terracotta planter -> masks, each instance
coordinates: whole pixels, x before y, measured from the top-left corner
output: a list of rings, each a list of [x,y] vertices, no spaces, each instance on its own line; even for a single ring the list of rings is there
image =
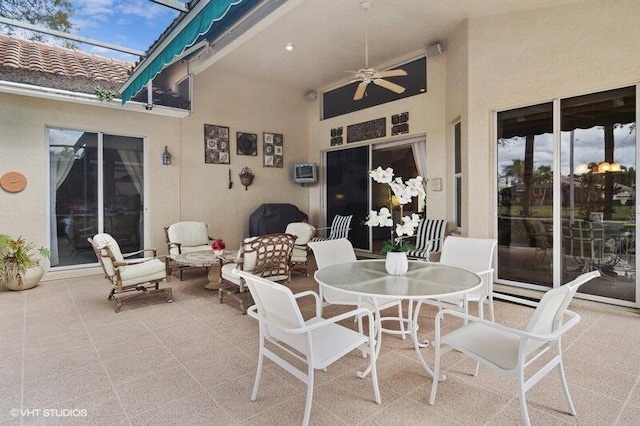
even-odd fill
[[[390,275],[403,275],[407,273],[408,267],[408,261],[406,252],[388,252],[386,258],[385,262],[385,266],[387,271]]]
[[[27,269],[26,273],[22,277],[22,285],[20,285],[18,279],[8,281],[3,283],[6,288],[10,290],[17,291],[30,289],[37,286],[44,274],[44,269],[41,265],[37,265]]]

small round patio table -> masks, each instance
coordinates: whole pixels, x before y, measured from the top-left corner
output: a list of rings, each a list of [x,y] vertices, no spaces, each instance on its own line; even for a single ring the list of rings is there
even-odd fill
[[[181,265],[199,267],[208,267],[208,282],[204,287],[205,289],[214,290],[219,290],[222,281],[220,273],[220,268],[225,264],[235,259],[238,250],[224,250],[222,254],[217,254],[212,250],[203,250],[199,251],[189,252],[171,256],[172,259],[177,263]]]

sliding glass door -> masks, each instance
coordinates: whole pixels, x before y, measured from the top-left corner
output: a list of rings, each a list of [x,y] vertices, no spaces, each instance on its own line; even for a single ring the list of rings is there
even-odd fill
[[[581,287],[580,292],[596,300],[610,300],[633,305],[637,303],[636,264],[636,198],[635,194],[636,146],[636,87],[628,87],[500,112],[497,116],[497,197],[498,207],[497,228],[499,244],[498,278],[506,282],[552,287],[571,281],[579,274],[592,270],[599,270],[603,276]],[[554,129],[554,119],[559,116],[560,129]]]
[[[327,227],[336,215],[353,215],[349,239],[355,248],[363,250],[370,251],[368,227],[364,223],[369,212],[369,179],[368,175],[369,167],[369,145],[353,148],[326,152],[326,213]]]
[[[123,252],[137,251],[143,247],[143,212],[142,203],[144,196],[143,139],[137,138],[53,128],[48,131],[50,161],[50,191],[51,265],[57,267],[87,264],[94,264],[97,260],[87,240],[98,232],[107,232],[117,240]]]
[[[325,158],[326,168],[325,194],[326,200],[326,221],[329,226],[335,215],[353,215],[349,237],[355,248],[369,252],[380,253],[385,240],[390,238],[390,228],[370,228],[363,224],[372,209],[378,210],[382,207],[387,207],[395,201],[389,198],[388,185],[372,185],[368,173],[370,169],[380,166],[384,169],[391,167],[396,175],[406,180],[422,174],[426,175],[424,170],[419,173],[417,169],[426,167],[425,143],[423,139],[418,141],[371,145],[326,152]],[[415,197],[410,205],[404,205],[404,214],[416,213],[424,214],[426,200]],[[392,214],[400,214],[397,205]]]

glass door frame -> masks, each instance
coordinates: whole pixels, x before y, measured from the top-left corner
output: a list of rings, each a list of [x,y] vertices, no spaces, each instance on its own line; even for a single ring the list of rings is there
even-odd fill
[[[45,137],[46,143],[44,149],[46,158],[49,158],[51,142],[49,138],[49,131],[53,129],[76,132],[94,133],[97,137],[97,199],[97,220],[98,232],[103,232],[105,224],[104,199],[104,135],[137,138],[142,141],[143,180],[142,215],[142,230],[143,239],[141,243],[143,247],[147,247],[150,239],[149,231],[150,227],[147,211],[147,207],[149,199],[149,181],[148,142],[147,137],[139,135],[130,135],[113,132],[90,130],[92,129],[81,129],[63,126],[47,125],[45,128]],[[46,230],[48,247],[52,246],[51,223],[51,215],[56,213],[51,211],[51,178],[50,180],[51,169],[50,162],[47,160],[46,165],[47,186],[46,184],[46,205],[47,221]],[[50,271],[55,272],[92,268],[100,265],[97,260],[94,262],[60,266],[50,266]]]
[[[533,103],[538,104],[546,102],[553,102],[553,214],[553,288],[562,285],[563,260],[562,233],[562,191],[561,160],[561,100],[570,97],[633,86],[635,87],[636,101],[640,98],[640,84],[632,83],[606,88],[576,95],[571,95],[549,99],[537,100]],[[640,279],[636,271],[635,277],[635,302],[577,292],[576,297],[582,299],[627,307],[640,308]],[[550,287],[496,278],[495,283],[513,287],[547,292]],[[498,134],[498,114],[504,111],[524,107],[531,104],[528,103],[494,110],[492,114],[492,134],[491,142],[494,150],[496,138]],[[493,180],[494,237],[498,238],[498,221],[499,215],[497,182]],[[636,242],[639,234],[640,214],[638,208],[640,203],[636,196],[635,207]],[[640,165],[640,148],[638,138],[638,134],[636,130],[636,142],[635,157],[636,171]],[[493,155],[493,176],[498,176],[498,155]],[[640,108],[636,102],[635,122],[640,123]],[[640,258],[636,256],[634,268],[637,272],[640,264]],[[499,262],[496,261],[496,277],[498,277]],[[639,179],[636,175],[636,185]]]

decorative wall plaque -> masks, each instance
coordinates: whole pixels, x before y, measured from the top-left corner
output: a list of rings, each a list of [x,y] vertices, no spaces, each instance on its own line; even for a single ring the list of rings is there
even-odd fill
[[[23,174],[18,172],[12,171],[4,174],[0,179],[0,185],[4,190],[8,192],[15,193],[23,191],[26,187],[27,183],[27,179]]]
[[[347,126],[347,143],[355,142],[378,138],[386,136],[386,117],[381,118],[365,122]]]
[[[229,127],[205,124],[204,129],[205,159],[205,163],[216,164],[230,164],[229,143]]]
[[[263,166],[266,167],[283,168],[283,135],[274,133],[263,132]]]

